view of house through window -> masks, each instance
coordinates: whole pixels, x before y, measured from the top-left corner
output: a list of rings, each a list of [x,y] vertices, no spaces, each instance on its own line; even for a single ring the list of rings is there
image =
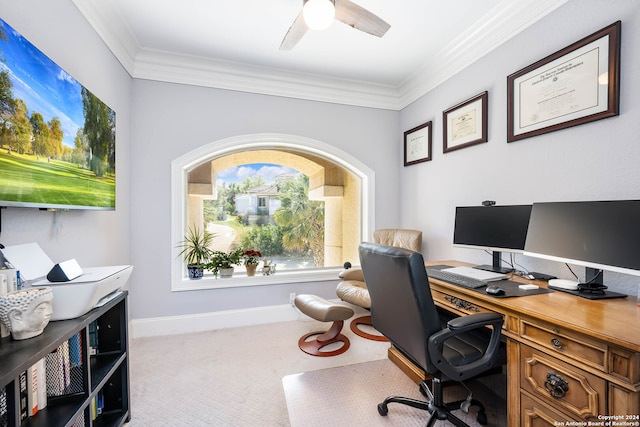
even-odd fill
[[[186,171],[187,184],[183,199],[186,206],[180,232],[184,235],[189,229],[204,230],[213,235],[210,250],[226,252],[255,250],[261,253],[259,270],[266,261],[276,265],[275,272],[299,272],[339,268],[347,261],[358,265],[358,244],[362,241],[363,217],[363,193],[364,181],[360,171],[356,172],[344,165],[314,152],[285,147],[271,148],[258,147],[224,153],[197,161],[189,160]],[[182,268],[181,278],[186,277],[186,268]],[[235,270],[240,275],[244,274],[245,268]],[[184,167],[176,163],[176,168]],[[205,269],[205,275],[211,273]]]
[[[278,270],[324,267],[324,202],[309,200],[309,178],[298,171],[281,165],[261,163],[239,165],[216,172],[216,199],[203,200],[203,217],[206,230],[214,235],[211,248],[218,251],[228,251],[236,249],[259,251],[262,255],[262,261],[267,260],[276,265]]]

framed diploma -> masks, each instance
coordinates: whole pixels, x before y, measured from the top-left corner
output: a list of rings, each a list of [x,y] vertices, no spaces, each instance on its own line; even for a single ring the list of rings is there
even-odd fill
[[[618,21],[543,59],[507,77],[508,103],[507,140],[511,142],[530,137],[601,119],[618,115],[620,92],[619,82],[620,64],[620,44],[621,22]]]
[[[405,132],[404,133],[404,166],[407,166],[422,162],[431,161],[432,142],[431,131],[433,122],[429,121],[423,124]]]
[[[487,129],[488,117],[487,113],[488,91],[480,94],[458,104],[448,109],[443,112],[443,149],[444,153],[463,148],[488,141],[487,134]]]

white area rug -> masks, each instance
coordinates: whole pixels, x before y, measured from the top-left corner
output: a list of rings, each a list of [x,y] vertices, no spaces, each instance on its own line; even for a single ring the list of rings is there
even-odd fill
[[[364,426],[425,426],[429,416],[428,412],[398,404],[390,404],[388,416],[383,417],[378,414],[377,405],[390,395],[396,395],[424,400],[416,384],[388,359],[375,361],[285,376],[282,381],[288,410],[291,427]],[[485,405],[489,421],[488,426],[502,427],[506,425],[506,416],[505,401],[479,382],[470,381],[468,385]],[[446,389],[446,400],[460,399],[466,397],[466,391],[458,386],[451,386]],[[479,426],[475,418],[476,409],[472,408],[468,415],[456,410],[456,415],[472,426]],[[437,421],[436,426],[441,427],[453,425],[445,421]],[[496,379],[487,376],[483,381],[490,380],[496,388]]]

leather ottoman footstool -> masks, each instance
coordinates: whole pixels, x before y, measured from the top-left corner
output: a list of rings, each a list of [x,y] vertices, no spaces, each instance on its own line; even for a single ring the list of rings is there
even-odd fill
[[[306,294],[301,294],[296,296],[294,302],[296,307],[304,314],[316,320],[324,322],[333,322],[329,330],[325,331],[318,331],[309,333],[300,338],[298,342],[299,348],[306,353],[315,356],[325,357],[338,355],[343,353],[350,347],[350,342],[348,338],[340,333],[343,327],[345,320],[353,316],[354,312],[351,308],[343,305],[331,302],[319,296]],[[322,351],[322,348],[337,342],[342,342],[342,346],[337,349],[328,351]]]

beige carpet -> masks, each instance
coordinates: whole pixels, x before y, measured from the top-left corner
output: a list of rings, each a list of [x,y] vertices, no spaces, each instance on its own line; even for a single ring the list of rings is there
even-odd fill
[[[345,326],[344,331],[351,341],[351,348],[343,354],[335,357],[316,357],[308,355],[298,349],[297,342],[299,337],[311,331],[327,328],[327,324],[302,317],[297,321],[225,329],[198,333],[133,339],[130,345],[130,371],[132,418],[127,427],[290,427],[281,378],[291,374],[359,363],[386,358],[388,343],[369,341],[356,336]]]
[[[289,420],[292,427],[333,426],[391,426],[395,427],[414,426],[424,426],[429,416],[428,412],[398,404],[389,404],[389,414],[384,418],[377,413],[377,404],[390,395],[397,395],[424,400],[417,386],[388,359],[374,361],[285,376],[282,381],[289,415]],[[473,390],[474,396],[484,403],[489,421],[488,426],[502,427],[506,425],[505,384],[503,375],[495,375],[476,381],[470,381],[467,385]],[[451,386],[446,389],[447,400],[466,398],[466,391],[458,386]],[[476,409],[472,408],[468,415],[456,410],[456,415],[472,426],[479,426],[475,418]],[[435,426],[441,427],[453,425],[445,421],[438,421]]]

